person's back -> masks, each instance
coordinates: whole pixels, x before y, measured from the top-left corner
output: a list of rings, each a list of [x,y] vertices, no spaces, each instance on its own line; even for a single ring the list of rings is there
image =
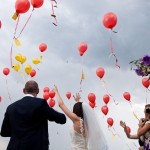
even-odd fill
[[[48,150],[49,143],[48,136],[48,120],[50,121],[54,121],[57,123],[63,124],[67,121],[65,115],[57,112],[53,109],[49,107],[46,101],[42,99],[34,97],[31,95],[26,95],[25,97],[18,101],[17,101],[9,106],[8,106],[2,126],[1,132],[1,136],[7,137],[11,137],[10,140],[7,150]]]

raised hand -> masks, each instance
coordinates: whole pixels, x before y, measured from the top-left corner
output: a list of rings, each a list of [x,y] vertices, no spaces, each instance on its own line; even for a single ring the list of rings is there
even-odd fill
[[[122,121],[120,121],[120,126],[124,128],[125,130],[126,126],[126,123]]]
[[[73,96],[76,102],[79,102],[81,97],[80,96],[79,92],[78,94],[77,92],[75,97],[73,94]]]

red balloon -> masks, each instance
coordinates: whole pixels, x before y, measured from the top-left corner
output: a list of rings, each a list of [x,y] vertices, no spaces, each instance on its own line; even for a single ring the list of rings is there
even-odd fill
[[[87,43],[83,42],[81,42],[78,46],[78,48],[80,56],[82,56],[86,51],[88,47],[87,48]]]
[[[68,92],[67,91],[66,96],[69,100],[71,98],[71,94],[72,93]]]
[[[99,78],[103,78],[104,74],[105,74],[105,70],[101,67],[99,67],[98,69],[97,67],[96,73]]]
[[[110,99],[109,95],[105,94],[103,97],[103,100],[106,105],[108,103]]]
[[[15,7],[16,11],[18,14],[25,13],[29,10],[30,6],[30,4],[29,0],[16,0]]]
[[[52,98],[56,97],[55,96],[55,92],[54,91],[50,91],[49,93],[49,97]]]
[[[101,112],[102,111],[104,115],[107,115],[108,111],[108,107],[106,106],[102,106],[101,108]]]
[[[39,50],[42,52],[43,52],[47,49],[47,45],[45,43],[41,43],[39,46]]]
[[[130,101],[130,99],[131,97],[129,92],[124,92],[123,96],[126,100]]]
[[[49,102],[49,106],[52,107],[56,106],[55,105],[55,100],[53,99],[52,98]]]
[[[1,19],[0,21],[0,30],[2,26],[2,24]]]
[[[115,26],[117,23],[117,17],[114,13],[110,12],[108,13],[106,13],[103,18],[103,23],[106,28],[112,29],[114,26],[115,28]]]
[[[51,90],[47,87],[46,86],[43,90],[43,92],[49,92]]]
[[[108,118],[107,121],[108,125],[111,126],[112,126],[114,122],[112,118]]]
[[[33,77],[36,75],[36,71],[34,69],[30,72],[30,76]]]
[[[44,92],[43,97],[46,101],[47,100],[49,99],[49,92]]]
[[[147,78],[143,78],[142,81],[143,86],[146,88],[148,88],[150,84],[150,80]]]
[[[128,126],[126,126],[128,133],[132,132],[131,131],[130,127]]]
[[[38,8],[42,6],[44,2],[44,0],[31,0],[31,3],[34,8]]]
[[[95,102],[93,103],[89,102],[89,106],[90,104],[91,108],[94,108],[95,106]]]
[[[0,95],[0,103],[2,101],[2,97]]]
[[[88,99],[91,103],[95,103],[96,97],[94,93],[89,93],[88,95]]]
[[[9,68],[4,68],[3,70],[3,74],[7,76],[10,72]]]

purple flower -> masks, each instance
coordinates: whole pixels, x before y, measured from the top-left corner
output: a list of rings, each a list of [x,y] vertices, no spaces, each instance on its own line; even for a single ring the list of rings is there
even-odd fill
[[[150,65],[150,56],[146,55],[143,57],[143,61],[144,65]]]
[[[140,76],[144,76],[144,75],[141,69],[139,68],[135,69],[134,69],[137,75]]]

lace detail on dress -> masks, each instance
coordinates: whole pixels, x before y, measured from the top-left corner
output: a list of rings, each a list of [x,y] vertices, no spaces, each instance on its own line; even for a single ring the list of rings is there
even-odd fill
[[[83,137],[84,133],[84,129],[83,124],[83,119],[80,118],[80,131]]]

